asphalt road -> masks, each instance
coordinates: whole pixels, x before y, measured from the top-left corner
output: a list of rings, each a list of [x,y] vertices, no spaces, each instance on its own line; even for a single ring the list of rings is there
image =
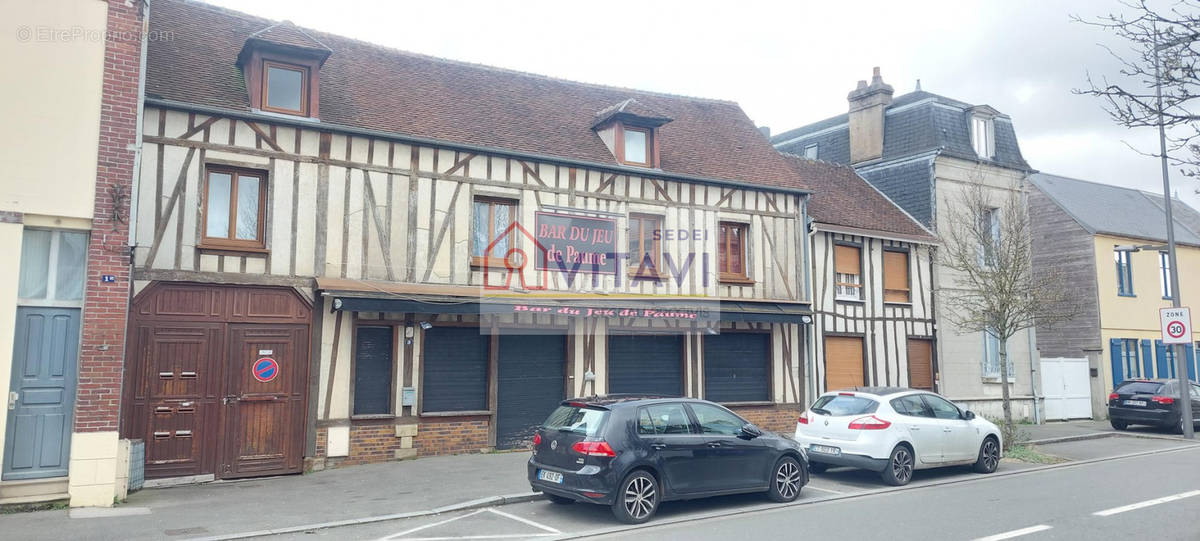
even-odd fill
[[[665,503],[652,523],[634,528],[618,525],[606,507],[579,504],[560,506],[540,501],[426,517],[309,532],[269,539],[392,539],[408,541],[446,541],[472,539],[667,539],[690,540],[756,538],[895,539],[974,539],[1028,529],[1027,539],[1105,539],[1152,536],[1156,540],[1200,540],[1200,481],[1200,447],[1182,448],[1183,442],[1115,438],[1110,441],[1097,440],[1086,446],[1076,443],[1045,447],[1043,451],[1086,460],[1093,454],[1111,456],[1133,452],[1166,451],[1140,456],[1043,469],[1029,464],[1005,461],[996,475],[984,476],[959,468],[918,472],[912,485],[898,490],[882,486],[875,475],[845,468],[814,476],[795,505],[774,505],[758,494]],[[1093,513],[1181,494],[1180,498],[1099,517]]]

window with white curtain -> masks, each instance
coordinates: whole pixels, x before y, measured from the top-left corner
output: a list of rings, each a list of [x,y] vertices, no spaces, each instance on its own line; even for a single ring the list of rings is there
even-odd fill
[[[52,304],[62,302],[74,304],[83,299],[83,291],[88,237],[87,232],[32,229],[25,229],[23,234],[18,285],[18,296],[20,304]]]
[[[998,337],[992,331],[986,331],[983,333],[984,341],[984,351],[982,371],[983,377],[987,379],[1000,379],[1000,359],[999,348],[1000,342]],[[1010,354],[1007,360],[1007,375],[1010,380],[1014,378],[1014,373],[1012,359]]]

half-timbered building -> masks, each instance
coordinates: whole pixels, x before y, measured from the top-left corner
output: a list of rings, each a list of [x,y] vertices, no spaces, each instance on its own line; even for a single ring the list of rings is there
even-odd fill
[[[937,388],[934,294],[932,283],[933,248],[937,243],[935,236],[848,166],[786,154],[789,161],[813,191],[810,202],[813,294],[812,358],[807,376],[813,397],[822,392],[869,385],[900,386],[930,390]]]
[[[564,397],[614,393],[688,395],[722,402],[768,429],[790,429],[805,394],[804,368],[810,315],[809,246],[804,240],[808,188],[734,103],[586,84],[411,54],[192,2],[156,1],[151,29],[173,32],[173,41],[149,44],[143,158],[137,199],[134,283],[122,429],[126,436],[146,439],[147,476],[246,476],[293,472],[309,467],[524,446],[533,427]]]

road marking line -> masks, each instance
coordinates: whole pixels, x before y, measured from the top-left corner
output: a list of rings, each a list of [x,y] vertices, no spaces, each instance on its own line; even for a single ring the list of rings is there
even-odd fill
[[[802,487],[820,491],[832,493],[837,494],[844,494],[844,492],[826,488],[819,487],[809,484]]]
[[[538,533],[534,534],[506,534],[484,535],[451,536],[441,537],[405,538],[404,541],[446,541],[469,540],[498,539],[524,539],[554,536],[557,534],[545,533]]]
[[[395,539],[422,530],[439,526],[461,519],[476,515],[484,512],[486,509],[480,509],[467,514],[451,518],[441,521],[417,527],[381,538],[381,541]]]
[[[558,530],[549,526],[544,525],[534,521],[492,508],[487,508],[486,510],[497,515],[517,521],[545,531],[554,534],[559,534],[562,533]]]
[[[1133,510],[1169,502],[1200,495],[1200,490],[1195,490],[1174,495],[1148,500],[1141,502],[1100,511],[1093,513],[1096,516],[1107,516]]]
[[[975,539],[974,541],[999,541],[1031,534],[1051,529],[1051,526],[1042,524],[1002,533]]]

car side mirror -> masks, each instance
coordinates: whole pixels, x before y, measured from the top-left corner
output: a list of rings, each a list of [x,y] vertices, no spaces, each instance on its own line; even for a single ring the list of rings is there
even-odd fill
[[[969,410],[965,410],[962,415],[963,419],[968,420],[972,420],[976,417],[975,413]]]
[[[747,423],[742,426],[740,431],[742,436],[748,439],[753,439],[763,435],[762,431],[752,423]]]

